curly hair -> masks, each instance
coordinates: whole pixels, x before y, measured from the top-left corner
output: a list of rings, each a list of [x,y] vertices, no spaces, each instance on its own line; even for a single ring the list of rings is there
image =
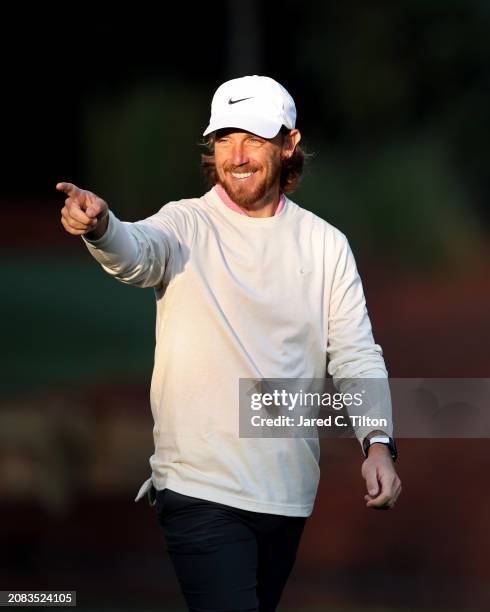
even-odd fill
[[[280,190],[286,193],[291,193],[298,188],[306,161],[312,155],[297,145],[291,157],[283,161],[280,176]],[[211,188],[217,183],[217,174],[215,164],[214,150],[215,134],[214,132],[202,143],[211,151],[207,154],[201,154],[201,167],[206,181]],[[286,127],[282,125],[280,133],[286,136],[291,131]]]

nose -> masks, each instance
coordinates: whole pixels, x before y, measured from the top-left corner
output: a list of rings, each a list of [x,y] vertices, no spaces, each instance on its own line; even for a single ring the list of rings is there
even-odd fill
[[[232,162],[234,166],[239,166],[248,163],[248,157],[243,143],[234,143],[231,153],[232,158]]]

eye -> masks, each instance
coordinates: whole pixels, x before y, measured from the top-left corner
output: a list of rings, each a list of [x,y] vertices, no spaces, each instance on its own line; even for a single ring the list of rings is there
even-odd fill
[[[259,145],[263,143],[263,140],[259,138],[255,137],[251,137],[247,140],[252,144],[255,145]]]

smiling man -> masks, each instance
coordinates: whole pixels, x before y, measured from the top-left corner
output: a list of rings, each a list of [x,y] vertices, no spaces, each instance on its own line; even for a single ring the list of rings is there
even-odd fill
[[[239,379],[322,379],[329,373],[334,379],[387,377],[381,348],[374,342],[361,283],[346,237],[331,225],[293,202],[286,195],[297,187],[304,162],[293,99],[281,85],[269,77],[249,76],[227,82],[218,88],[212,102],[210,123],[204,133],[211,151],[201,161],[211,188],[204,196],[166,204],[155,215],[135,223],[121,222],[100,196],[69,183],[57,183],[57,189],[67,194],[60,220],[68,233],[82,237],[89,251],[107,272],[122,282],[154,289],[157,307],[155,361],[150,394],[154,423],[155,452],[150,459],[152,474],[139,490],[137,501],[147,493],[156,503],[156,512],[189,610],[274,612],[292,568],[305,522],[312,512],[319,479],[319,445],[316,437],[240,438],[238,434]],[[377,509],[392,507],[402,489],[392,461],[397,457],[389,426],[385,431],[373,431],[368,426],[354,428],[366,456],[361,469],[367,485],[366,506]],[[391,423],[391,406],[383,405],[382,412]]]

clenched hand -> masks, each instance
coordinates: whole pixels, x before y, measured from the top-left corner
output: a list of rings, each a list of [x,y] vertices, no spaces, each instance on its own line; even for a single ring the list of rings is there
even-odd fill
[[[392,509],[401,492],[401,482],[395,470],[394,463],[388,450],[384,445],[374,444],[369,450],[368,456],[363,463],[362,468],[362,474],[365,480],[368,493],[365,496],[366,506],[375,509]]]

